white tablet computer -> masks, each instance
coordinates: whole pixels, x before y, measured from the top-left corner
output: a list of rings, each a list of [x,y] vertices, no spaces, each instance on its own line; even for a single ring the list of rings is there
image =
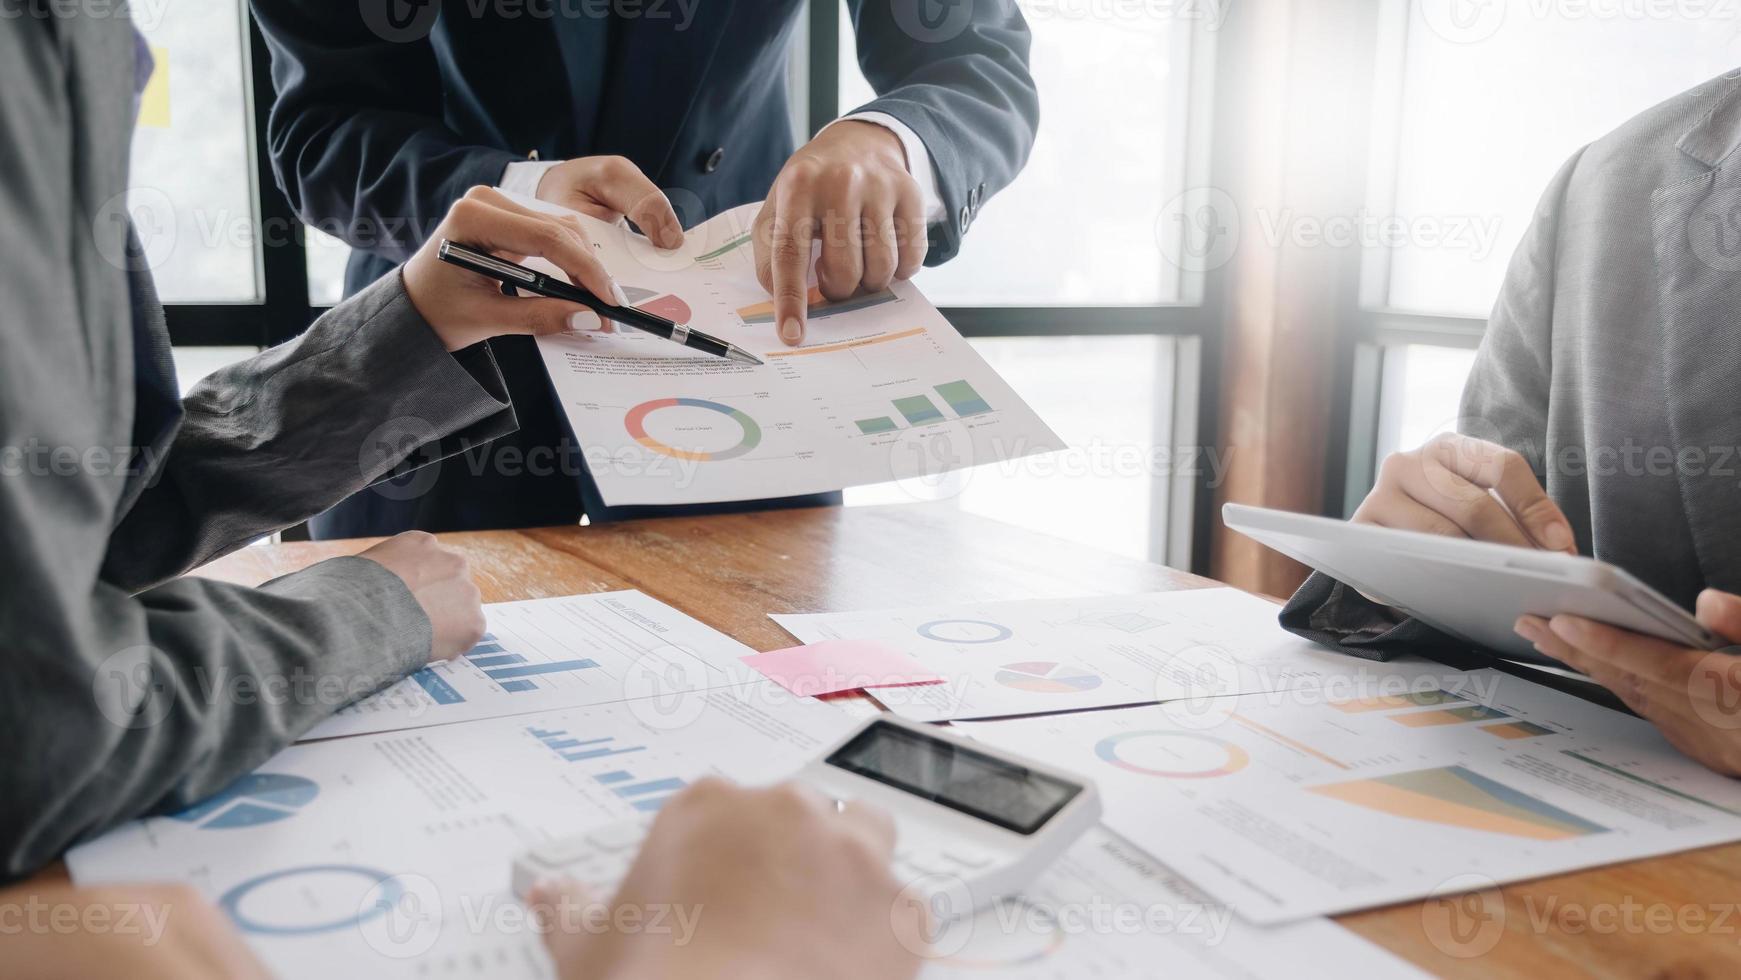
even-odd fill
[[[1517,618],[1528,613],[1546,618],[1562,613],[1577,615],[1696,648],[1716,649],[1727,645],[1679,606],[1617,567],[1588,558],[1388,528],[1228,503],[1223,509],[1224,523],[1234,530],[1407,613],[1440,630],[1516,659],[1552,664],[1512,629]]]

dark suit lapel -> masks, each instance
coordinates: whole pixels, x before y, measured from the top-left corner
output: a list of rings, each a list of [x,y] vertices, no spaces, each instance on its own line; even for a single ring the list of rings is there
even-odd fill
[[[599,119],[600,151],[623,155],[640,164],[645,172],[656,179],[670,164],[669,156],[697,100],[703,96],[704,82],[729,26],[735,0],[693,0],[693,19],[685,25],[677,0],[665,0],[657,6],[662,15],[620,20],[616,25],[617,35],[612,51],[613,67]],[[655,104],[672,105],[672,112],[650,119],[648,106]],[[653,96],[679,93],[682,101],[668,103]]]
[[[1666,324],[1665,396],[1679,483],[1701,569],[1708,584],[1732,590],[1741,586],[1741,459],[1735,458],[1741,443],[1741,270],[1741,152],[1741,86],[1737,84],[1677,144],[1682,151],[1711,169],[1660,188],[1651,198],[1658,284]]]

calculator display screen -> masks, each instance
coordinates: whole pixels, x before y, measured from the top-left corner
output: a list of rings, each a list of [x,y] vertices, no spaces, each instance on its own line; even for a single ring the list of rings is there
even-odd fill
[[[826,759],[826,763],[1024,835],[1034,834],[1077,795],[1082,787],[946,740],[938,739],[886,722],[875,722]]]

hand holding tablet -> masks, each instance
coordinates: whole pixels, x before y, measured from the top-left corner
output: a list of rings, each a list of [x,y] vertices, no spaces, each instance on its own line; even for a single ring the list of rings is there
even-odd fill
[[[1519,618],[1571,615],[1702,650],[1716,649],[1726,644],[1679,606],[1616,566],[1569,554],[1229,504],[1222,511],[1227,526],[1445,632],[1511,657],[1534,662],[1551,662],[1514,630]]]

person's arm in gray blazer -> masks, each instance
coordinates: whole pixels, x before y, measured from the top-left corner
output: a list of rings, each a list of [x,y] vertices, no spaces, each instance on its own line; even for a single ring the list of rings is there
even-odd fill
[[[1014,0],[986,0],[942,6],[942,19],[930,26],[931,0],[849,0],[861,70],[879,97],[851,112],[879,111],[898,119],[922,140],[936,170],[945,219],[930,228],[926,265],[943,263],[958,253],[966,227],[984,201],[1011,183],[1028,160],[1039,122],[1039,96],[1028,65],[1031,33]]]
[[[1550,394],[1552,318],[1559,236],[1567,188],[1581,153],[1565,163],[1541,198],[1528,230],[1511,260],[1462,397],[1458,432],[1514,449],[1529,460],[1539,482],[1545,483],[1543,468]],[[1370,600],[1327,575],[1314,572],[1281,611],[1281,624],[1292,632],[1356,656],[1385,661],[1410,651],[1443,659],[1466,659],[1469,645]]]
[[[160,479],[127,514],[121,479],[99,454],[130,443],[134,385],[126,275],[101,257],[118,249],[123,230],[91,217],[94,203],[115,192],[126,156],[125,103],[131,40],[125,20],[23,18],[0,32],[0,249],[6,257],[0,327],[0,544],[7,584],[0,591],[0,746],[0,879],[27,875],[75,843],[141,814],[183,808],[255,767],[342,704],[424,663],[431,649],[430,623],[399,577],[361,557],[333,560],[253,589],[188,577],[137,592],[138,588],[334,500],[386,471],[404,451],[359,463],[357,435],[397,416],[422,417],[437,435],[511,425],[493,368],[467,368],[435,342],[398,289],[397,277],[323,318],[306,336],[219,377],[196,394]]]
[[[183,399],[184,418],[174,442],[145,490],[114,529],[103,571],[106,578],[133,591],[157,584],[263,536],[298,522],[379,481],[514,431],[513,409],[487,343],[450,354],[411,304],[397,270],[327,313],[295,340],[208,376]],[[415,478],[399,486],[408,494],[419,489]]]

